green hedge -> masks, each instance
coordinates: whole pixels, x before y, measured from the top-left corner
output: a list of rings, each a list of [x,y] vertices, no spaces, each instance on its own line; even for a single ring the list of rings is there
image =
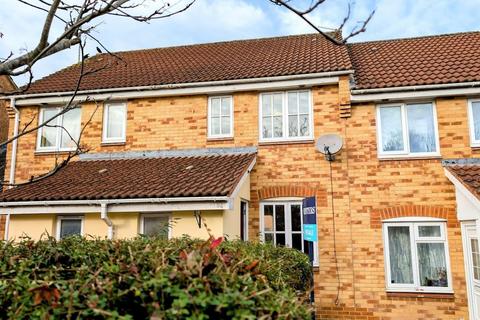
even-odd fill
[[[145,238],[115,241],[73,237],[57,242],[53,238],[37,242],[26,240],[20,243],[0,242],[0,316],[15,319],[102,319],[107,318],[130,319],[304,319],[310,318],[310,308],[305,298],[308,294],[311,272],[307,256],[293,249],[277,248],[269,245],[231,241],[221,243],[220,239],[203,242],[186,238],[167,241],[159,239]]]

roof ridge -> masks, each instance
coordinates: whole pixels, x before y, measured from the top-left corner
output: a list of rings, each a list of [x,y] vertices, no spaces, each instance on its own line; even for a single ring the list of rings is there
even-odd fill
[[[395,42],[409,40],[427,39],[430,38],[447,37],[463,35],[470,34],[480,34],[480,30],[476,30],[474,31],[469,31],[459,32],[447,33],[428,35],[421,36],[407,37],[396,38],[390,39],[372,40],[366,41],[362,41],[350,43],[347,44],[348,47],[356,45],[373,43],[390,42]]]

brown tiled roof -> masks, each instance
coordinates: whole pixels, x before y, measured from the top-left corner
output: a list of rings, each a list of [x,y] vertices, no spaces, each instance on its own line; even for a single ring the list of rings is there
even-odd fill
[[[106,54],[97,55],[87,60],[85,65],[87,71],[107,67],[101,70],[83,78],[80,89],[85,90],[132,87],[199,82],[256,78],[348,70],[352,68],[346,47],[333,44],[324,37],[318,34],[301,35],[203,44],[121,52],[115,53],[121,60],[116,59]],[[81,67],[77,64],[57,72],[33,83],[27,93],[39,93],[71,91],[76,87]]]
[[[0,202],[27,201],[78,200],[111,199],[142,198],[193,197],[218,196],[230,196],[244,174],[255,158],[255,153],[239,153],[190,157],[173,157],[111,160],[95,160],[71,162],[55,174],[46,178],[33,183],[7,190],[0,194]]]
[[[480,81],[480,32],[470,32],[453,34],[380,41],[349,44],[348,47],[355,73],[356,89],[365,89],[421,85],[454,83]]]
[[[475,196],[480,199],[480,164],[475,165],[473,164],[469,164],[465,165],[456,165],[446,166],[445,168],[455,177]]]

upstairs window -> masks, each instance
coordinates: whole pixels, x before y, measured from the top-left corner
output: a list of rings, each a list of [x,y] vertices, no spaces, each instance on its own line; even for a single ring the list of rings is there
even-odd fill
[[[310,91],[290,91],[286,92],[266,93],[260,94],[260,140],[266,142],[270,141],[295,140],[300,140],[313,139],[313,132],[312,128],[313,124],[312,107]]]
[[[410,104],[400,104],[382,105],[377,108],[378,138],[378,143],[379,157],[404,156],[424,156],[439,155],[438,138],[438,133],[435,108],[432,103],[414,103]]]
[[[103,133],[103,143],[122,143],[126,141],[126,103],[109,103],[104,106]]]
[[[475,99],[477,100],[470,100],[469,103],[469,108],[470,136],[471,146],[474,147],[480,147],[480,99]]]
[[[389,291],[410,291],[433,292],[451,292],[452,288],[451,282],[450,267],[448,252],[448,246],[446,236],[446,226],[444,222],[413,222],[404,221],[400,222],[392,222],[384,223],[384,236],[387,289]]]
[[[210,97],[208,107],[208,138],[229,138],[233,137],[233,98],[230,96],[224,96],[222,97]]]
[[[75,150],[77,146],[76,144],[80,138],[81,124],[81,108],[74,108],[55,118],[56,115],[62,111],[62,108],[44,108],[40,109],[39,122],[41,124],[46,122],[46,125],[38,129],[37,150],[42,151],[68,151]]]

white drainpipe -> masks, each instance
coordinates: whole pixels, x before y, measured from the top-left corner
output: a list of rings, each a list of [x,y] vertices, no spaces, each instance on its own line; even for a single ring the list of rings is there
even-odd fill
[[[113,224],[111,220],[108,216],[107,203],[101,203],[101,219],[107,224],[108,228],[108,239],[110,239],[110,241],[113,237]]]
[[[18,139],[14,139],[12,143],[12,153],[10,167],[9,188],[12,188],[15,181],[16,156],[17,154]],[[19,124],[20,120],[19,115],[19,111],[15,106],[15,98],[11,98],[10,100],[10,104],[11,108],[15,111],[15,115],[14,128],[13,137],[17,136],[19,131]]]

